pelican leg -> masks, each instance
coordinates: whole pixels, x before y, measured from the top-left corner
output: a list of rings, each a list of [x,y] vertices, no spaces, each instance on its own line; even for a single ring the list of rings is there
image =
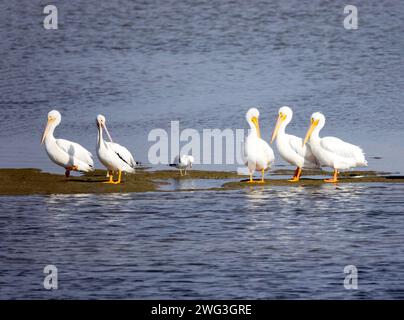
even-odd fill
[[[294,175],[292,179],[288,180],[290,182],[298,182],[300,179],[300,177],[302,173],[302,168],[298,167],[296,170]]]
[[[298,175],[298,171],[299,167],[297,167],[292,178],[293,179]]]
[[[338,182],[338,170],[336,169],[334,169],[334,174],[332,179],[325,179],[324,181],[328,183],[334,183]]]
[[[78,167],[76,166],[73,166],[69,167],[64,168],[66,169],[65,172],[65,177],[68,178],[70,177],[70,172],[73,171],[77,171],[78,169]]]
[[[119,172],[118,176],[118,180],[115,182],[112,183],[116,184],[120,184],[121,182],[122,171],[121,170],[117,171]]]
[[[265,183],[264,177],[265,171],[263,168],[261,171],[262,175],[261,179],[259,183]]]
[[[108,171],[109,181],[106,181],[102,183],[110,184],[114,184],[113,177],[113,171]]]
[[[249,181],[246,182],[249,183],[254,183],[253,176],[252,178],[253,174],[250,170],[250,177]]]
[[[184,176],[183,175],[182,169],[178,169],[180,170],[180,176]]]

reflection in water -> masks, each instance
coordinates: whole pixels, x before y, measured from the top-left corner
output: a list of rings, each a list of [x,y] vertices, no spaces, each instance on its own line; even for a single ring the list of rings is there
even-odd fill
[[[0,270],[2,276],[0,298],[48,298],[49,294],[38,289],[44,264],[57,264],[63,284],[58,291],[52,292],[52,298],[341,298],[404,298],[404,250],[402,246],[404,239],[402,215],[404,185],[381,185],[348,185],[309,187],[285,187],[261,186],[235,191],[162,192],[135,194],[30,196],[26,197],[2,197],[0,204],[0,255],[2,259]],[[357,265],[361,275],[361,291],[349,293],[342,287],[343,267],[349,264]]]
[[[245,189],[248,190],[245,192],[247,203],[250,209],[253,209],[262,205],[269,195],[268,189],[269,188],[265,186],[255,185]]]
[[[299,210],[300,207],[306,209],[313,211],[331,209],[337,202],[338,207],[343,207],[346,202],[354,205],[351,209],[355,209],[355,202],[361,195],[365,187],[357,184],[348,184],[332,185],[324,184],[319,186],[294,186],[282,188],[261,186],[250,187],[246,193],[247,204],[250,209],[272,204],[274,198],[279,205],[278,210],[278,214],[286,213],[293,209]]]
[[[202,189],[217,188],[221,187],[225,183],[234,181],[238,181],[238,179],[167,179],[169,180],[164,180],[162,185],[160,186],[160,190],[166,191],[183,190]]]
[[[184,180],[178,179],[172,179],[172,186],[175,190],[182,189],[195,189],[197,184],[195,180],[193,179]]]
[[[99,208],[101,207],[107,210],[118,206],[122,203],[126,204],[128,200],[133,199],[133,195],[126,193],[113,193],[109,194],[101,194],[97,195],[93,194],[62,194],[50,195],[46,198],[45,203],[49,210],[53,210],[63,212],[71,212],[72,206],[76,207],[89,208]],[[94,203],[94,197],[97,200]]]

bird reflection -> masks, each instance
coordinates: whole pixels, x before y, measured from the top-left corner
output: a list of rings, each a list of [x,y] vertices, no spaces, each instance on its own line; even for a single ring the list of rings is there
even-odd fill
[[[255,213],[265,211],[278,214],[287,214],[291,212],[302,213],[318,213],[331,208],[340,208],[349,203],[352,209],[366,190],[363,185],[355,184],[345,184],[333,185],[326,184],[318,186],[306,186],[284,187],[269,188],[265,186],[258,188],[254,188],[248,189],[245,194],[246,200],[246,204],[248,212]]]
[[[171,188],[174,190],[187,189],[195,189],[197,188],[197,184],[195,180],[196,179],[172,179],[170,180],[171,184]]]

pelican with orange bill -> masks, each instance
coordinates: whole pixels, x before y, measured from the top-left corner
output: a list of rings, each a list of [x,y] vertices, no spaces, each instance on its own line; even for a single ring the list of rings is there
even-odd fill
[[[87,172],[94,171],[94,165],[91,153],[79,144],[63,139],[56,139],[54,136],[54,130],[61,122],[61,116],[60,112],[56,110],[53,110],[48,113],[48,120],[41,140],[41,144],[45,144],[45,149],[50,159],[56,164],[65,168],[65,173],[66,177],[69,177],[71,171],[76,171]]]
[[[295,173],[292,179],[287,180],[291,182],[298,182],[302,173],[302,168],[311,169],[318,169],[320,166],[319,162],[313,154],[309,145],[302,145],[303,138],[292,135],[286,133],[285,130],[287,126],[291,121],[293,116],[293,112],[291,108],[287,106],[284,106],[279,109],[278,119],[271,139],[272,144],[275,140],[278,151],[283,159],[296,167]]]
[[[303,147],[308,142],[314,155],[319,161],[322,166],[330,167],[334,169],[333,178],[324,180],[325,182],[334,183],[338,182],[338,176],[339,170],[346,170],[357,167],[366,167],[367,163],[364,153],[360,147],[346,142],[336,137],[326,137],[322,138],[318,135],[325,124],[325,116],[319,112],[314,112],[311,117],[311,123],[303,143]]]
[[[249,171],[250,178],[248,183],[264,183],[264,178],[265,170],[271,167],[274,162],[275,158],[274,154],[272,149],[266,141],[261,138],[259,123],[259,111],[255,108],[250,108],[246,114],[246,119],[250,127],[250,132],[245,142],[244,147],[244,161]],[[256,170],[261,172],[261,180],[253,180],[253,174]]]

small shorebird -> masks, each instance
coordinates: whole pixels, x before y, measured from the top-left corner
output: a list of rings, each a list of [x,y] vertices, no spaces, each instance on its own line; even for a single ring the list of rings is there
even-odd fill
[[[194,157],[190,155],[179,155],[181,156],[177,156],[174,158],[174,162],[169,166],[178,168],[180,171],[180,175],[183,176],[183,174],[182,170],[184,170],[184,175],[187,175],[187,170],[191,168],[194,162]]]

